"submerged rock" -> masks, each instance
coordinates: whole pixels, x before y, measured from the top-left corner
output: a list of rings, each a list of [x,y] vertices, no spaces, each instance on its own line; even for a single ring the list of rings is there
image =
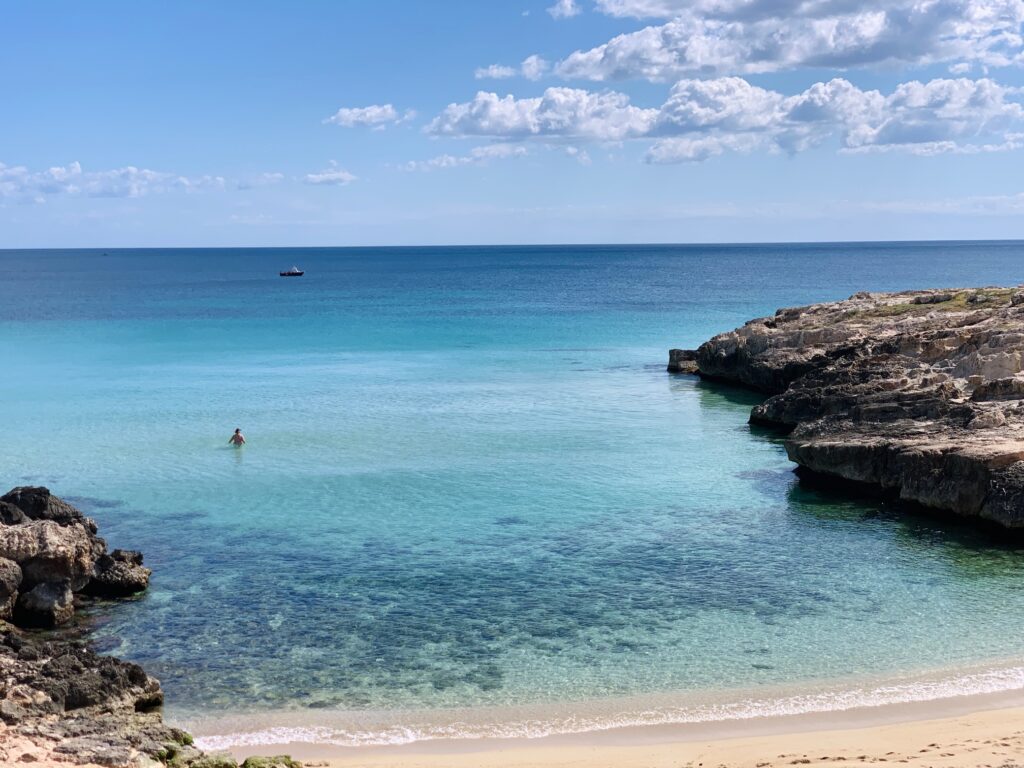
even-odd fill
[[[1024,528],[1024,304],[1018,289],[986,288],[885,294],[860,293],[844,301],[778,310],[774,316],[750,321],[741,328],[714,337],[697,349],[696,362],[700,376],[746,385],[771,396],[753,409],[750,420],[792,431],[785,445],[791,461],[820,475],[871,484],[928,507],[994,522],[1008,528]]]

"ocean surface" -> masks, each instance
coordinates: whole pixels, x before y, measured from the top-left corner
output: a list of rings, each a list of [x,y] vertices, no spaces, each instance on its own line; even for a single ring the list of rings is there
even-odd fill
[[[669,347],[687,347],[780,307],[843,298],[857,291],[1024,282],[1024,242],[918,244],[49,251],[0,251],[0,485],[45,484],[95,516],[111,546],[142,549],[154,574],[150,591],[137,601],[89,610],[99,649],[140,662],[164,683],[169,719],[192,727],[210,745],[304,739],[352,745],[453,736],[537,734],[617,725],[821,709],[1024,686],[1024,551],[956,524],[908,514],[891,504],[802,488],[776,435],[747,426],[755,394],[664,372]],[[278,278],[293,262],[307,270],[303,279]],[[226,444],[237,426],[249,442],[239,450]]]

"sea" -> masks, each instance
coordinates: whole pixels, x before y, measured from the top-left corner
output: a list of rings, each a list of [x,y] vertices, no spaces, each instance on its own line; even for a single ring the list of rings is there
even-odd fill
[[[141,663],[164,684],[167,720],[191,728],[207,748],[303,741],[347,745],[576,732],[645,723],[687,722],[866,706],[1024,687],[1024,549],[994,533],[919,514],[890,500],[855,497],[798,482],[778,434],[747,424],[758,394],[665,372],[669,348],[687,348],[778,308],[846,298],[854,292],[1024,283],[1024,242],[924,242],[832,244],[0,251],[0,486],[45,485],[95,518],[110,546],[142,550],[153,575],[150,590],[137,600],[88,606],[83,615],[98,650]],[[295,263],[306,271],[301,279],[277,276]],[[241,449],[227,444],[236,427],[248,441]]]

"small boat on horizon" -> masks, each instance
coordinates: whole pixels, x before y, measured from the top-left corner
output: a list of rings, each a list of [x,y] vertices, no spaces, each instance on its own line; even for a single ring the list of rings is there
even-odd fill
[[[304,275],[304,270],[300,270],[298,267],[294,266],[290,269],[279,273],[280,277],[299,277]]]

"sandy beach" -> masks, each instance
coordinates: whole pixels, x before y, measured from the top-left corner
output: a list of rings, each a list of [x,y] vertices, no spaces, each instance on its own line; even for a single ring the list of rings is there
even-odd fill
[[[945,768],[993,768],[1024,764],[1024,708],[1018,694],[980,697],[785,718],[765,718],[750,722],[619,729],[605,732],[533,739],[427,742],[391,747],[346,748],[301,744],[232,750],[232,755],[240,759],[251,754],[288,753],[310,764],[330,768],[585,768],[777,768],[781,766],[802,766],[899,764]]]

